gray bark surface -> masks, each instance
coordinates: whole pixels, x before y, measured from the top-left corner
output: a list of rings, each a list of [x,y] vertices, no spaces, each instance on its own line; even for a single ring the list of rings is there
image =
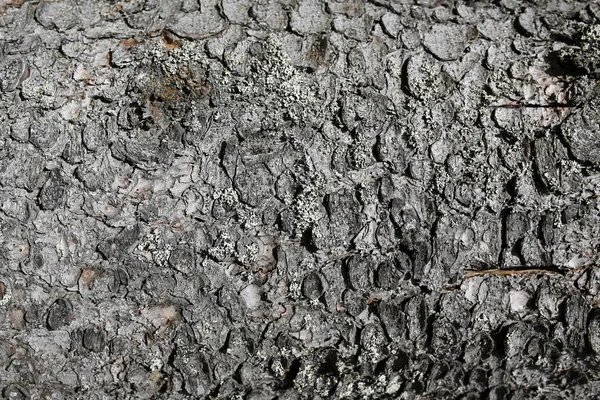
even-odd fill
[[[54,1],[0,0],[0,394],[8,399],[181,399],[190,398],[301,399],[341,398],[356,399],[593,399],[600,395],[600,285],[598,268],[600,241],[600,6],[590,1],[296,0],[60,0]]]

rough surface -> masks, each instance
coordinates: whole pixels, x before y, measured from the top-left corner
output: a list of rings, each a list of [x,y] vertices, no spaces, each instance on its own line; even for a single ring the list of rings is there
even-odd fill
[[[539,399],[596,398],[600,393],[600,314],[599,305],[600,185],[600,7],[588,1],[284,0],[175,0],[81,1],[0,0],[0,394],[9,399],[245,398],[250,399],[389,398]]]

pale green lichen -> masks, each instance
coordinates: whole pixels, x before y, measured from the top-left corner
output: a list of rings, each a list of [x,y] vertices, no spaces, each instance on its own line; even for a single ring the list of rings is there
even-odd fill
[[[164,242],[161,231],[157,229],[155,229],[146,234],[136,247],[135,253],[139,259],[148,261],[151,259],[158,265],[162,267],[166,267],[173,247],[169,244]]]
[[[325,179],[321,174],[315,173],[310,173],[306,178],[306,180],[302,179],[300,183],[302,188],[299,194],[293,200],[291,207],[294,217],[294,235],[299,236],[317,222],[322,216],[320,212],[322,208],[322,202],[324,194]]]
[[[218,241],[217,245],[213,247],[208,250],[209,255],[218,261],[222,261],[235,253],[235,244],[228,232],[222,232]]]
[[[247,60],[254,79],[237,79],[234,87],[240,93],[246,96],[251,96],[255,99],[262,98],[264,104],[268,101],[283,111],[294,122],[304,121],[323,112],[319,104],[315,86],[311,79],[293,66],[289,57],[283,49],[281,41],[274,35],[270,35],[262,43],[262,53],[260,57],[249,56]]]
[[[559,50],[559,57],[564,63],[589,74],[598,74],[600,71],[600,24],[590,25],[581,24],[577,32],[574,37],[577,46],[567,46]]]

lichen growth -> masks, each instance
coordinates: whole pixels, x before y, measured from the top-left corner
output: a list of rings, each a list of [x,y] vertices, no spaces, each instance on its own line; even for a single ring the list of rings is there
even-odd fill
[[[325,179],[321,174],[313,173],[305,177],[299,176],[301,189],[292,201],[291,208],[294,218],[293,234],[298,238],[304,232],[311,227],[322,217],[320,211],[322,207],[322,202],[324,194],[325,183]]]
[[[586,74],[590,74],[597,75],[600,71],[600,24],[588,25],[580,24],[573,38],[577,45],[564,47],[558,51],[559,57],[562,62],[569,66]]]
[[[162,237],[162,233],[157,229],[154,230],[145,235],[145,236],[138,244],[136,248],[137,257],[142,260],[153,260],[158,265],[162,267],[166,267],[173,247],[169,243],[165,243]]]
[[[207,96],[211,91],[211,85],[208,80],[209,63],[198,44],[191,42],[187,42],[180,47],[169,49],[159,42],[146,45],[142,50],[143,55],[139,67],[139,72],[136,80],[142,96],[149,101],[173,102],[184,99],[190,101]]]

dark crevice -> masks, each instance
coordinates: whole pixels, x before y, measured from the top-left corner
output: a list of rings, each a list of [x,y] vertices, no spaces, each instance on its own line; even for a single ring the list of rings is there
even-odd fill
[[[507,223],[508,217],[511,211],[511,208],[506,208],[501,211],[500,215],[501,221],[501,247],[499,252],[498,265],[500,266],[504,265],[504,253],[508,246],[508,241],[507,234],[508,236],[507,230],[508,232]]]
[[[301,364],[301,360],[297,358],[292,361],[290,365],[287,373],[283,381],[279,383],[278,390],[284,390],[290,388],[294,386],[294,381],[298,374],[300,370]]]

